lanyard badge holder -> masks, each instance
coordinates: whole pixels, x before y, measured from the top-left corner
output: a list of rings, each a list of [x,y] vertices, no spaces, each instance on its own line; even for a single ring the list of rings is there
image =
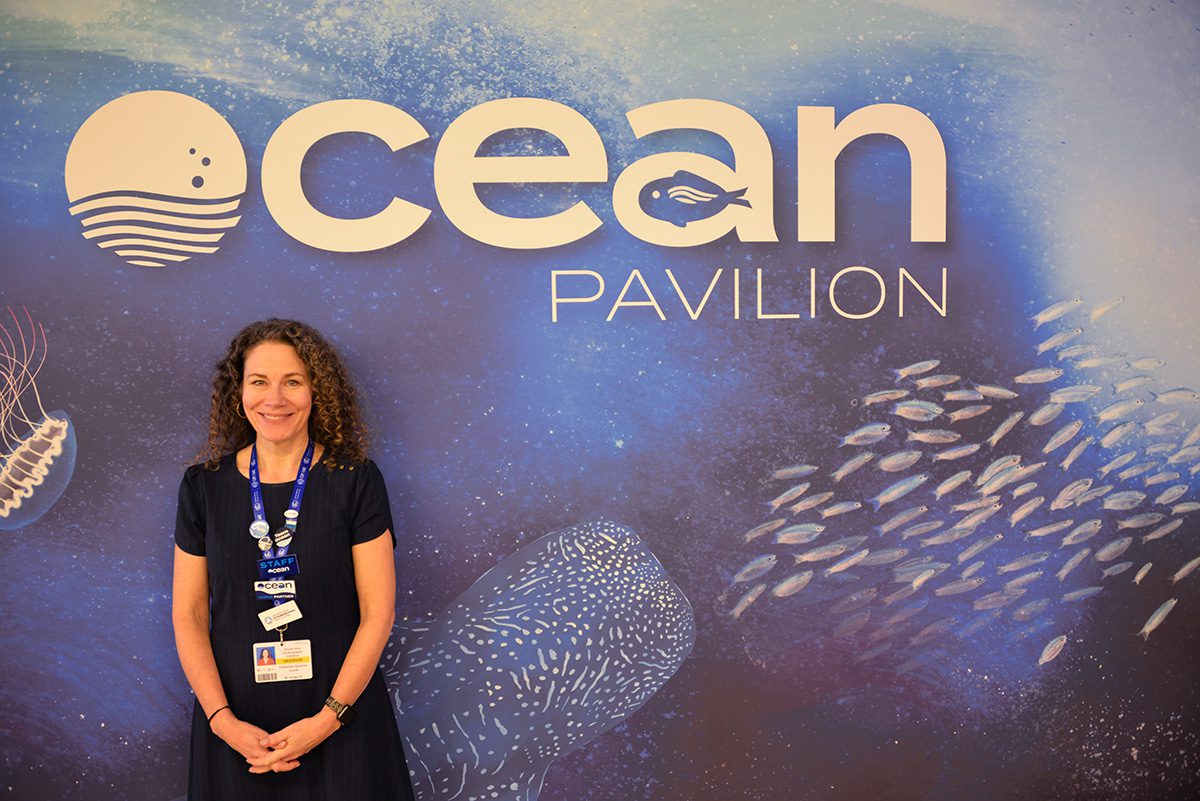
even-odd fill
[[[259,578],[253,585],[258,600],[271,600],[272,608],[260,613],[259,618],[266,630],[279,632],[279,643],[263,642],[253,644],[253,661],[256,683],[312,679],[311,644],[309,640],[284,641],[284,633],[289,623],[302,617],[295,600],[296,584],[294,578],[299,572],[298,558],[288,552],[298,525],[299,511],[314,452],[314,443],[310,440],[301,460],[289,506],[284,512],[285,524],[272,535],[266,519],[259,474],[256,446],[251,447],[249,470],[253,521],[250,526],[251,536],[255,538],[263,558],[257,561]]]

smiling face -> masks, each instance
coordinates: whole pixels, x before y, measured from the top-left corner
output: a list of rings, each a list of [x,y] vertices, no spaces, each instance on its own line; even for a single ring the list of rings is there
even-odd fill
[[[275,341],[264,341],[249,349],[245,354],[242,388],[242,405],[249,423],[254,429],[260,442],[267,441],[279,446],[305,442],[308,438],[308,423],[312,407],[312,384],[309,372],[292,345]]]

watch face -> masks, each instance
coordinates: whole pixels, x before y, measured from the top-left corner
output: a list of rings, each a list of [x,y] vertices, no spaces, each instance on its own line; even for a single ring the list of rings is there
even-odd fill
[[[354,714],[354,709],[350,706],[343,706],[342,710],[338,714],[338,720],[343,726],[348,724],[353,720]]]

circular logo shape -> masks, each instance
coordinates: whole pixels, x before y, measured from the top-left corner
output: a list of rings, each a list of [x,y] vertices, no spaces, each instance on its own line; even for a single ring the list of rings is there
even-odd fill
[[[144,91],[118,97],[98,109],[80,126],[68,150],[64,174],[70,213],[82,223],[84,237],[133,265],[156,267],[181,263],[197,255],[217,252],[217,242],[241,220],[236,212],[247,185],[247,167],[241,143],[227,121],[209,105],[189,96],[171,91]]]

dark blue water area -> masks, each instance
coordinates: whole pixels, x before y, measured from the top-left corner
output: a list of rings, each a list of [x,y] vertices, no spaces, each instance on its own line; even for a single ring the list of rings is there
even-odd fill
[[[854,398],[892,384],[889,369],[934,356],[970,369],[973,380],[1002,383],[1031,366],[1031,313],[1059,298],[1046,296],[1045,231],[1036,223],[1039,180],[1016,133],[1024,83],[1011,63],[914,48],[899,59],[932,89],[901,100],[930,114],[946,142],[949,164],[949,242],[909,243],[909,162],[897,142],[879,136],[851,144],[838,161],[838,242],[796,244],[794,105],[835,105],[839,114],[878,101],[869,52],[792,72],[782,66],[763,99],[727,96],[759,119],[773,142],[778,243],[739,244],[733,236],[686,251],[647,246],[622,231],[611,211],[611,182],[630,159],[668,148],[694,149],[728,161],[728,148],[703,135],[669,132],[635,142],[610,109],[586,108],[552,77],[520,64],[497,79],[497,96],[523,91],[564,101],[595,121],[611,157],[608,185],[487,187],[480,193],[491,207],[518,216],[556,211],[584,199],[605,224],[581,242],[547,251],[504,251],[465,238],[439,211],[431,177],[438,136],[455,114],[426,106],[426,87],[448,78],[432,59],[428,75],[369,81],[344,93],[404,105],[430,130],[431,138],[395,154],[365,134],[333,137],[317,145],[306,164],[305,190],[316,207],[338,216],[366,216],[398,196],[434,210],[425,226],[404,243],[370,254],[332,254],[294,242],[271,221],[258,184],[262,150],[275,126],[304,103],[269,99],[118,58],[44,52],[20,62],[2,80],[46,72],[61,97],[38,110],[38,132],[6,133],[0,204],[9,219],[0,303],[26,306],[46,328],[52,351],[38,385],[53,407],[66,408],[78,427],[78,468],[62,499],[43,517],[0,544],[5,676],[4,760],[27,797],[86,797],[102,784],[125,797],[173,797],[140,786],[148,774],[181,789],[190,698],[170,644],[170,540],[179,475],[202,446],[211,366],[241,325],[271,315],[303,318],[329,334],[358,378],[400,531],[400,614],[429,618],[501,558],[549,530],[600,516],[636,529],[696,609],[699,633],[694,657],[631,721],[551,769],[543,799],[629,797],[653,783],[653,797],[767,797],[780,785],[812,788],[809,797],[1087,797],[1092,768],[1115,776],[1139,793],[1180,786],[1167,755],[1187,740],[1197,701],[1186,665],[1197,644],[1194,626],[1144,644],[1130,636],[1156,606],[1147,595],[1113,594],[1088,607],[1085,641],[1059,656],[1069,667],[1023,691],[1030,653],[985,634],[977,647],[1007,678],[1005,704],[959,662],[922,688],[847,666],[842,655],[801,660],[809,676],[748,660],[746,636],[716,600],[749,553],[739,535],[762,519],[769,471],[789,463],[829,458],[837,437],[861,422]],[[60,171],[73,130],[103,98],[149,88],[174,88],[209,102],[230,121],[245,145],[250,177],[241,224],[225,237],[217,254],[159,270],[129,267],[82,239],[67,212]],[[869,321],[842,320],[823,301],[814,320],[807,315],[809,268],[816,268],[820,295],[839,268],[870,266],[888,283],[885,310]],[[593,270],[605,277],[606,296],[551,321],[550,280],[555,269]],[[904,265],[931,291],[947,267],[949,315],[943,319],[917,297],[903,321],[896,318],[896,272]],[[605,318],[632,269],[639,269],[669,319],[637,306]],[[1134,769],[1110,770],[1137,724],[1168,726]],[[724,271],[701,318],[689,321],[664,270],[670,268],[694,304],[717,269]],[[560,154],[557,144],[519,132],[486,152]],[[800,654],[813,621],[801,619],[765,633]],[[872,305],[874,281],[861,274],[845,278],[846,306]],[[764,274],[764,311],[801,313],[796,320],[755,320],[755,269]],[[1048,757],[1047,745],[1101,743],[1103,755]],[[741,271],[742,319],[733,319],[731,272]],[[987,714],[973,718],[969,703],[988,697]],[[973,125],[980,108],[1005,124]],[[66,769],[46,755],[70,752]]]

